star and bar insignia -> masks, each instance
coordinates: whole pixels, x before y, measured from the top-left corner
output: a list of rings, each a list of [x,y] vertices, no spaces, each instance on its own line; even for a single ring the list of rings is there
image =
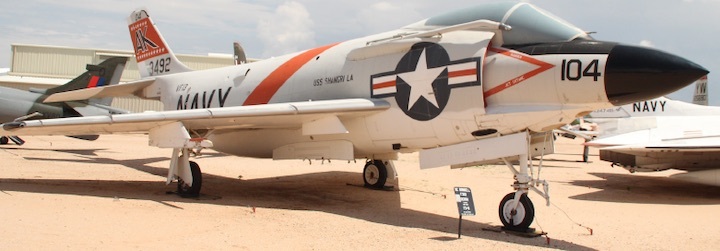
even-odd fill
[[[399,107],[411,118],[422,121],[428,121],[438,116],[449,102],[451,89],[461,87],[476,86],[481,84],[480,66],[482,61],[480,57],[470,58],[454,61],[450,61],[447,51],[439,44],[427,42],[421,42],[412,46],[411,50],[402,57],[394,71],[377,74],[371,77],[372,98],[382,98],[394,96]]]

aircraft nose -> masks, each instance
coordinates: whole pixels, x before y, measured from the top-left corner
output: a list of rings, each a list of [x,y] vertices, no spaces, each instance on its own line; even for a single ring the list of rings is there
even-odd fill
[[[708,70],[699,65],[680,57],[651,48],[617,44],[609,53],[606,65],[605,82],[606,93],[610,102],[614,105],[618,106],[638,101],[652,99],[675,91],[690,84],[701,77],[708,74]]]

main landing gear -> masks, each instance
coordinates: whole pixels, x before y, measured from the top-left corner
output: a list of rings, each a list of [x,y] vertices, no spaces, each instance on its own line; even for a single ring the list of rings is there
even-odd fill
[[[395,183],[396,176],[396,172],[394,167],[391,161],[387,161],[374,159],[375,160],[368,160],[365,165],[363,171],[363,176],[364,186],[369,188],[376,189],[385,189],[389,179],[391,183]]]
[[[192,183],[186,183],[182,178],[178,177],[177,182],[177,194],[183,197],[197,197],[200,195],[200,191],[202,186],[202,174],[199,165],[193,161],[189,161],[189,164],[192,177]]]
[[[381,160],[370,160],[366,162],[363,172],[364,185],[371,188],[378,189],[383,188],[387,180],[387,169]]]
[[[172,148],[173,150],[170,161],[166,183],[168,185],[177,179],[177,194],[183,197],[199,197],[202,184],[202,174],[199,165],[193,161],[189,161],[189,157],[191,153],[195,154],[204,148],[209,148],[213,146],[212,142],[203,137],[191,138],[188,131],[181,122],[174,122],[155,127],[149,131],[149,145],[164,148]]]
[[[5,145],[9,143],[9,138],[5,136],[1,136],[0,139],[0,145]]]
[[[186,198],[192,198],[199,197],[202,184],[202,173],[200,167],[196,162],[188,160],[190,151],[189,149],[174,149],[170,165],[167,183],[169,183],[176,179],[177,181],[177,195]]]

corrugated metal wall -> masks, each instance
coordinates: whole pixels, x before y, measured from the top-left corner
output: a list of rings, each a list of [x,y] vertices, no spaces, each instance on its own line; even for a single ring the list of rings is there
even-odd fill
[[[95,55],[94,51],[62,47],[40,46],[32,46],[12,45],[12,60],[11,71],[7,74],[11,75],[41,77],[72,78],[80,74],[85,71],[85,64],[93,62]]]
[[[12,44],[12,53],[13,51],[11,70],[8,74],[19,76],[50,77],[59,78],[72,78],[84,72],[86,64],[97,64],[110,57],[119,56],[123,56],[131,58],[124,71],[122,81],[129,81],[138,79],[139,75],[136,61],[134,59],[132,51],[118,50],[90,49],[51,46]],[[222,56],[208,56],[177,54],[178,59],[192,69],[198,70],[222,67],[234,64],[232,55]]]
[[[137,65],[132,51],[116,50],[92,49],[37,45],[11,44],[12,58],[11,70],[7,75],[14,76],[71,79],[84,72],[87,64],[97,64],[110,57],[119,56],[125,56],[130,58],[121,78],[124,82],[136,80],[140,78]],[[235,64],[231,55],[223,56],[206,56],[177,54],[178,59],[192,69],[198,70],[222,67]],[[112,106],[134,112],[153,111],[162,111],[162,105],[159,101],[151,100],[145,100],[134,97],[123,97],[114,99]],[[38,83],[27,82],[28,85],[37,86]]]

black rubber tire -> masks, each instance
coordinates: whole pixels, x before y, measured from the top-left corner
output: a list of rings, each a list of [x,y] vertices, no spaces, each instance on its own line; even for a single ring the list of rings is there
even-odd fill
[[[197,197],[200,195],[200,191],[202,186],[202,174],[199,165],[193,161],[189,161],[190,166],[191,174],[193,178],[193,184],[189,185],[184,182],[181,178],[178,178],[177,187],[177,194],[183,197]]]
[[[364,168],[363,173],[363,178],[365,187],[377,189],[381,189],[385,186],[387,179],[387,168],[385,164],[384,164],[382,160],[373,160],[367,162]]]
[[[506,195],[501,201],[499,207],[499,216],[502,223],[505,228],[518,231],[526,231],[534,220],[534,206],[532,202],[528,197],[527,194],[523,194],[520,198],[520,203],[517,208],[517,215],[520,215],[520,222],[513,221],[511,224],[510,216],[506,217],[504,213],[506,207],[510,208],[513,198],[514,200],[515,192]]]
[[[4,145],[8,144],[9,140],[9,138],[4,136],[0,137],[0,145]]]

